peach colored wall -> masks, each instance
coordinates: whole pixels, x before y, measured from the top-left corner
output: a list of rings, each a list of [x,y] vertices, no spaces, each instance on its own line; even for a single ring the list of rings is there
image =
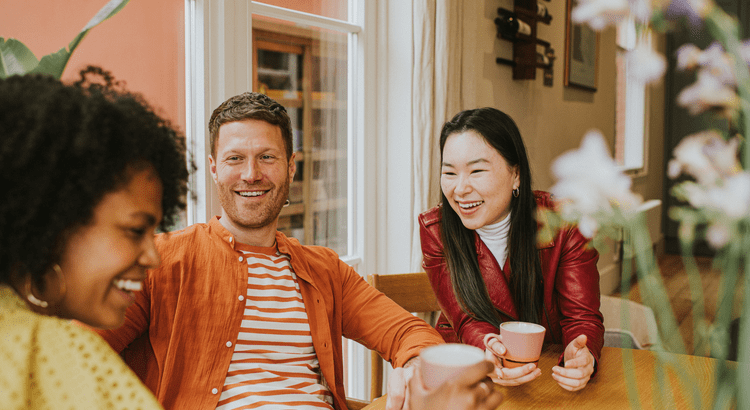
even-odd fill
[[[90,64],[98,65],[112,72],[118,80],[125,81],[129,90],[141,93],[156,110],[176,124],[181,130],[185,130],[184,25],[184,2],[180,0],[131,0],[118,14],[91,30],[75,51],[63,74],[63,81],[70,81],[76,78],[79,70]],[[3,2],[0,17],[0,37],[15,38],[27,45],[38,58],[66,46],[108,0],[78,0],[72,1],[44,0],[24,1],[15,0]]]

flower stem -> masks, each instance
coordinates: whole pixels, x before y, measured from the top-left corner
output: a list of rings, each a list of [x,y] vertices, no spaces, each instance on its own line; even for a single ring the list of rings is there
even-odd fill
[[[746,369],[744,371],[740,370],[736,373],[737,378],[736,382],[738,387],[737,400],[737,408],[750,408],[750,377],[748,377],[747,369],[750,362],[750,262],[750,258],[745,257],[744,276],[744,286],[742,310],[740,317],[740,324],[739,333],[737,341],[738,359],[738,367]],[[744,225],[746,229],[745,234],[745,244],[750,243],[750,229],[747,229],[750,222],[746,220]]]
[[[669,298],[663,285],[660,273],[654,259],[652,244],[646,228],[643,215],[639,214],[629,225],[629,232],[633,240],[633,249],[637,264],[637,270],[645,304],[653,308],[657,317],[657,321],[660,325],[660,332],[662,336],[662,343],[669,352],[685,354],[686,350],[669,302]]]
[[[740,123],[738,128],[740,132],[745,139],[750,135],[750,105],[746,102],[750,102],[750,70],[747,63],[742,57],[741,43],[739,36],[739,27],[736,19],[730,16],[720,7],[714,4],[706,19],[706,25],[713,36],[718,39],[726,51],[733,56],[738,93],[741,101],[740,108]],[[743,143],[742,160],[744,167],[750,166],[750,144],[745,140]]]
[[[641,409],[641,404],[639,398],[638,389],[635,372],[635,363],[633,354],[631,349],[622,349],[622,356],[624,372],[626,380],[627,391],[631,409]],[[624,229],[623,232],[622,264],[621,285],[621,297],[623,301],[630,300],[629,295],[632,278],[632,255],[628,250],[632,249],[631,238]],[[628,329],[629,323],[629,309],[627,309],[625,303],[621,303],[621,320],[623,328]]]
[[[682,237],[680,239],[683,262],[688,278],[692,302],[693,332],[693,354],[704,356],[708,354],[704,334],[706,320],[705,315],[704,298],[702,282],[693,253],[693,241]]]

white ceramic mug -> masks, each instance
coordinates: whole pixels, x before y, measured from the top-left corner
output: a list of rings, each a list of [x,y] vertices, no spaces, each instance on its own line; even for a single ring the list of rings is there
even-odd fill
[[[485,360],[485,356],[483,350],[473,346],[464,344],[442,344],[425,348],[420,352],[421,368],[421,375],[425,386],[429,389],[435,389],[452,377],[467,369],[472,367]]]

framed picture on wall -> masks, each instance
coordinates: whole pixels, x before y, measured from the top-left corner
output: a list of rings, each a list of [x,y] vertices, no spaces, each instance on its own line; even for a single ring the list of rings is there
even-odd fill
[[[576,24],[571,21],[571,11],[577,4],[579,0],[567,0],[566,9],[565,63],[564,72],[564,85],[569,86],[576,87],[596,92],[597,86],[598,52],[599,35],[586,24]]]

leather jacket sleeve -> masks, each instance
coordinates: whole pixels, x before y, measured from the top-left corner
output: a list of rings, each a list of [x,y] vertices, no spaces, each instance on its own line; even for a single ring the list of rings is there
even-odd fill
[[[553,258],[547,259],[542,256],[542,268],[545,272],[545,280],[554,280],[554,288],[556,295],[550,294],[550,300],[554,295],[559,312],[559,321],[562,331],[562,346],[566,346],[578,336],[583,334],[587,336],[587,346],[598,363],[603,345],[603,336],[604,332],[603,317],[600,311],[599,273],[597,268],[598,252],[592,247],[587,239],[579,232],[577,228],[571,227],[560,232],[556,241]]]
[[[432,287],[442,311],[443,320],[438,322],[438,331],[446,341],[457,341],[484,349],[483,337],[488,333],[497,333],[498,329],[489,323],[474,319],[462,310],[454,293],[446,262],[443,253],[443,247],[440,237],[439,224],[431,220],[431,216],[435,216],[439,211],[439,207],[434,209],[419,216],[421,245],[423,256],[423,267],[428,275]]]

